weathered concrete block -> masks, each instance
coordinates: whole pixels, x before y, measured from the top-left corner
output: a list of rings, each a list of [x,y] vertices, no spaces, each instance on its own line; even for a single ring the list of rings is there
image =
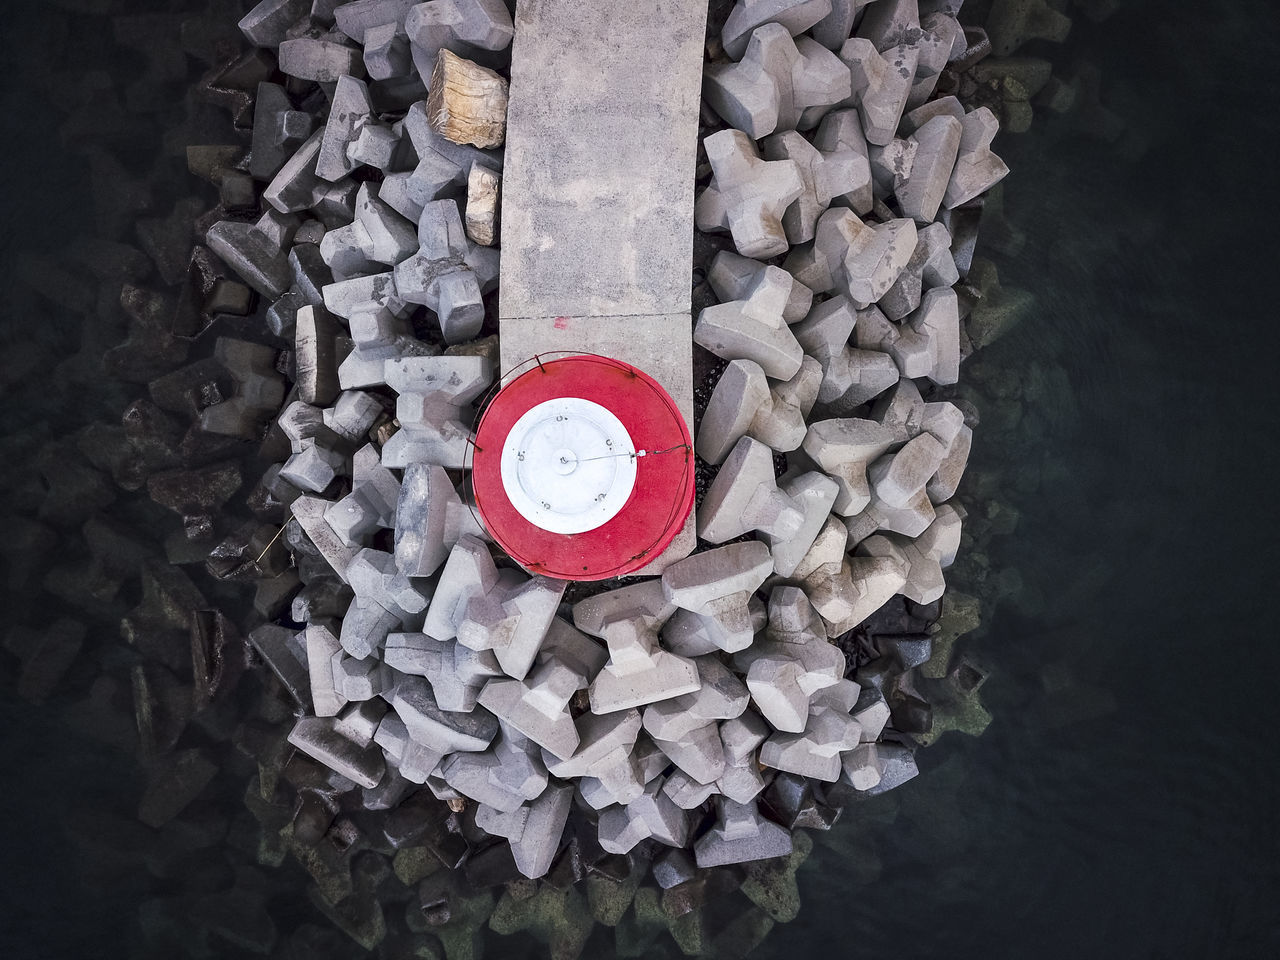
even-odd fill
[[[816,126],[827,109],[851,95],[849,70],[842,60],[809,37],[792,38],[787,28],[778,23],[767,23],[752,32],[741,61],[727,64],[710,64],[705,68],[703,93],[707,103],[732,126],[758,139],[780,130],[809,129]]]
[[[698,230],[707,231],[725,230],[731,233],[738,252],[743,256],[764,259],[786,252],[788,244],[782,221],[783,214],[793,202],[803,194],[804,184],[798,165],[792,160],[766,161],[761,159],[750,136],[740,130],[723,130],[705,138],[703,145],[715,175],[711,185],[698,196],[695,205],[695,219]]]
[[[787,240],[793,245],[813,240],[818,218],[831,204],[833,198],[859,188],[864,168],[869,182],[869,167],[864,158],[851,150],[823,153],[796,131],[784,131],[767,137],[763,143],[763,156],[770,161],[793,159],[799,167],[804,191],[784,212],[782,220]]]
[[[721,251],[716,254],[707,273],[707,280],[720,302],[726,302],[747,299],[753,290],[758,289],[769,266],[758,261],[729,251]],[[788,280],[774,273],[775,281],[788,287],[782,314],[783,321],[789,324],[804,319],[812,306],[813,292],[787,273]]]
[[[784,26],[793,37],[802,33],[830,14],[832,5],[831,0],[738,0],[728,17],[721,32],[722,45],[728,56],[740,59],[746,51],[750,35],[756,28],[766,23],[776,23]]]
[[[364,65],[361,52],[358,48],[326,39],[303,37],[303,38],[283,40],[278,47],[279,70],[286,75],[319,83],[335,82],[346,76],[364,76]]]
[[[695,843],[695,857],[699,867],[707,867],[765,859],[786,855],[792,848],[791,834],[783,828],[763,818],[754,803],[740,804],[728,798],[719,798],[717,802],[717,821],[710,831]]]
[[[935,219],[951,178],[962,137],[963,124],[953,116],[939,115],[930,119],[912,134],[917,146],[909,177],[895,190],[901,212],[922,224],[930,223]]]
[[[831,162],[847,176],[845,190],[830,197],[832,205],[851,207],[860,217],[870,214],[873,203],[873,184],[867,144],[857,110],[849,109],[831,111],[825,116],[813,136],[813,145]]]
[[[778,489],[773,469],[772,451],[764,445],[744,436],[737,443],[721,468],[706,495],[698,515],[698,535],[711,543],[721,543],[753,530],[759,530],[775,538],[788,538],[797,532],[803,521],[803,513],[793,500]]]
[[[700,312],[694,331],[694,341],[718,356],[727,359],[742,359],[754,361],[769,376],[782,380],[789,380],[797,374],[803,362],[803,350],[782,317],[791,285],[791,278],[780,268],[768,267],[749,291],[747,299],[709,306]]]
[[[962,131],[955,165],[943,196],[943,204],[950,209],[967,202],[986,192],[1008,174],[1008,167],[991,149],[991,144],[999,128],[998,118],[986,107],[981,107],[963,116]]]

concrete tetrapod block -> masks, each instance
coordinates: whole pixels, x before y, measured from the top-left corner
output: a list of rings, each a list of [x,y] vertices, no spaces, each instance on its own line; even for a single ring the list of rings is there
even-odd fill
[[[798,504],[778,488],[774,474],[771,448],[748,437],[739,440],[722,466],[706,495],[698,515],[698,536],[712,543],[722,543],[756,529],[779,540],[793,536],[800,529],[805,515]]]
[[[950,210],[984,193],[1008,175],[1009,168],[991,149],[991,144],[999,128],[999,121],[989,108],[981,107],[963,116],[962,132],[955,165],[945,191],[943,203]]]
[[[835,782],[841,774],[840,752],[858,747],[861,737],[861,730],[856,720],[834,707],[816,706],[811,713],[802,733],[774,733],[760,748],[760,763],[774,768],[828,782]]]
[[[391,529],[395,523],[395,506],[400,494],[400,484],[391,471],[382,466],[379,451],[371,444],[367,444],[354,454],[352,468],[353,480],[351,493],[339,500],[326,511],[326,518],[335,531],[349,543],[356,544],[371,535],[378,529]]]
[[[870,186],[869,165],[865,157],[850,149],[823,153],[796,131],[784,131],[770,136],[763,141],[763,156],[770,161],[789,159],[797,162],[805,191],[784,212],[782,221],[787,240],[793,245],[813,240],[818,217],[831,205],[833,198],[847,194],[863,185]]]
[[[714,721],[731,719],[740,715],[747,707],[749,696],[746,686],[715,655],[695,658],[701,685],[696,692],[649,705],[643,712],[644,729],[656,740],[681,740],[696,729]]]
[[[717,821],[710,831],[695,843],[695,858],[698,866],[703,868],[779,857],[790,853],[792,848],[791,835],[786,829],[763,818],[760,814],[755,803],[741,804],[724,797],[717,799]]]
[[[666,777],[662,790],[676,806],[684,810],[692,810],[697,808],[718,791],[715,783],[701,784],[683,771],[677,768]]]
[[[347,567],[357,551],[356,547],[346,544],[324,517],[332,501],[306,495],[296,498],[289,508],[292,518],[296,520],[312,544],[345,584]]]
[[[851,408],[865,402],[892,385],[898,379],[896,368],[882,359],[871,356],[871,351],[858,351],[849,347],[849,340],[858,318],[847,298],[841,294],[815,306],[805,320],[794,327],[796,336],[806,353],[821,365],[822,375],[816,402],[828,407]]]
[[[868,474],[875,496],[888,505],[894,507],[905,507],[919,494],[936,471],[945,454],[945,446],[935,437],[928,432],[920,434],[894,453],[885,455],[873,462],[868,469]]]
[[[447,758],[441,765],[441,773],[444,780],[461,794],[502,812],[511,813],[540,795],[548,783],[547,772],[541,760],[537,746],[518,734],[503,732],[490,750],[480,753],[458,753]]]
[[[645,580],[580,600],[574,605],[573,616],[575,625],[581,630],[593,636],[603,639],[605,626],[613,622],[641,617],[659,626],[665,622],[677,608],[664,592],[665,577],[661,580]]]
[[[342,76],[338,80],[316,161],[315,175],[326,182],[336,182],[349,175],[356,165],[348,156],[348,149],[356,140],[362,127],[373,119],[373,110],[366,83],[353,76]]]
[[[953,116],[939,115],[930,119],[912,135],[917,147],[910,174],[896,191],[900,211],[920,224],[927,224],[935,219],[954,170],[963,130],[963,124]]]
[[[413,56],[419,72],[425,81],[430,77],[440,49],[448,49],[455,52],[467,52],[468,47],[498,52],[510,45],[514,34],[514,27],[508,7],[500,0],[432,0],[411,7],[404,21],[405,31],[413,46]]]
[[[914,222],[908,219],[895,219],[872,225],[864,224],[850,209],[834,208],[820,216],[813,247],[795,251],[787,261],[786,268],[817,292],[837,291],[846,294],[856,307],[861,308],[875,302],[889,290],[906,267],[916,246],[917,234]]]
[[[817,421],[811,424],[802,447],[805,453],[837,483],[838,489],[832,508],[840,516],[851,516],[860,512],[870,503],[871,493],[866,466],[887,451],[894,441],[889,430],[874,421],[849,418]]]
[[[781,318],[792,279],[780,268],[768,267],[744,300],[708,306],[701,311],[694,329],[694,341],[716,355],[725,359],[746,359],[756,362],[768,376],[781,380],[789,380],[799,372],[803,361],[803,352],[790,328]]]
[[[402,427],[384,445],[382,455],[384,466],[403,468],[414,462],[434,463],[449,469],[459,469],[465,465],[467,443],[471,437],[469,404],[487,388],[492,378],[492,364],[488,358],[477,356],[444,356],[395,359],[385,361],[386,384],[398,393],[397,415]]]
[[[854,628],[881,607],[901,589],[906,579],[902,564],[893,558],[883,557],[854,557],[843,562],[836,570],[820,569],[805,580],[805,588],[815,608],[826,623],[829,636],[836,636]]]
[[[812,471],[791,477],[781,485],[781,491],[801,508],[803,516],[802,524],[788,537],[779,537],[766,533],[765,538],[770,545],[776,574],[783,577],[790,577],[812,545],[829,515],[841,488],[837,481],[819,472]]]
[[[577,690],[586,688],[590,679],[554,657],[543,659],[524,682],[500,677],[489,681],[479,695],[479,701],[505,723],[542,747],[557,759],[568,759],[579,746],[579,735],[568,708],[569,701]]]
[[[307,37],[281,41],[278,50],[278,63],[280,71],[289,76],[318,83],[331,83],[339,81],[346,76],[362,76],[365,71],[360,49],[333,40]]]
[[[565,581],[541,577],[525,578],[518,575],[508,580],[501,579],[487,546],[475,537],[463,536],[454,546],[444,567],[426,615],[423,631],[439,640],[457,639],[463,645],[476,650],[493,650],[505,673],[521,680],[528,671],[549,628],[566,585]]]
[[[785,27],[793,37],[802,33],[830,14],[832,6],[831,0],[738,0],[728,17],[721,32],[721,41],[726,54],[736,59],[742,57],[746,50],[750,34],[758,27],[766,23],[778,23]]]
[[[695,728],[676,740],[653,740],[659,749],[681,770],[698,782],[711,783],[720,778],[725,768],[724,752],[716,723],[711,722]]]
[[[688,843],[689,829],[689,818],[686,812],[675,804],[662,790],[663,780],[659,778],[649,782],[640,796],[627,805],[610,807],[601,813],[598,824],[600,846],[606,851],[615,854],[627,854],[642,840],[650,837],[669,846],[682,848]]]
[[[851,34],[858,15],[872,0],[832,0],[831,12],[814,24],[811,33],[815,40],[831,50],[838,50]]]
[[[461,499],[443,466],[423,463],[411,463],[405,468],[394,515],[394,553],[398,568],[408,576],[427,577],[435,573],[447,559],[451,550],[463,536],[482,537],[483,532],[471,510]]]
[[[442,711],[429,683],[421,677],[401,677],[397,684],[384,697],[404,723],[411,738],[416,742],[444,754],[455,752],[474,752],[486,750],[498,732],[498,721],[486,710],[479,707],[468,713]]]
[[[849,69],[836,55],[808,37],[793,38],[786,27],[778,23],[766,23],[752,31],[742,58],[738,63],[708,64],[704,70],[703,99],[729,124],[758,140],[776,131],[813,128],[827,109],[852,95]]]
[[[321,305],[309,304],[298,309],[296,320],[295,342],[298,394],[302,401],[323,406],[333,402],[340,390],[337,372],[337,339],[339,329],[336,319]]]
[[[663,592],[682,608],[666,623],[663,634],[668,647],[687,656],[697,656],[720,650],[731,652],[748,646],[764,620],[763,608],[753,594],[773,571],[772,559],[766,546],[757,540],[710,550],[685,559],[665,572],[662,584]]]
[[[474,651],[454,641],[440,642],[421,633],[393,633],[387,636],[382,652],[383,663],[400,673],[427,677],[436,693],[440,709],[457,712],[470,712],[477,705],[479,693],[489,679],[502,676],[502,672],[492,651]]]
[[[833,110],[825,116],[813,136],[813,145],[831,163],[837,164],[837,169],[847,172],[847,188],[831,197],[831,205],[847,206],[860,216],[870,214],[873,204],[873,182],[866,139],[862,131],[861,121],[856,109]]]
[[[872,145],[867,148],[872,179],[873,196],[877,199],[886,200],[900,189],[910,175],[918,148],[918,143],[912,138],[905,139],[894,137],[886,145]]]
[[[335,717],[347,702],[347,698],[337,689],[331,664],[333,657],[341,651],[340,643],[329,626],[318,621],[307,624],[304,632],[307,662],[313,711],[317,717]]]
[[[647,786],[656,779],[670,766],[670,761],[653,740],[642,732],[638,737],[632,751],[632,755],[639,773],[639,782]],[[583,777],[578,782],[578,790],[585,802],[594,809],[599,810],[624,802],[622,797],[615,795],[609,785],[595,777]],[[631,792],[627,792],[626,797],[632,797]]]
[[[659,648],[656,624],[638,619],[616,621],[606,625],[603,631],[610,653],[609,660],[588,688],[592,712],[599,714],[611,713],[697,691],[700,684],[697,668],[693,661]]]
[[[639,796],[644,786],[641,769],[632,751],[641,727],[641,714],[632,709],[607,714],[583,714],[577,721],[580,738],[579,746],[572,756],[562,760],[544,750],[543,758],[552,776],[563,778],[596,777],[621,802],[629,802]]]
[[[363,58],[367,74],[373,80],[387,80],[407,76],[414,69],[408,39],[398,24],[393,22],[370,27],[365,31],[363,41]]]
[[[777,643],[805,644],[812,640],[827,640],[826,629],[804,592],[800,587],[780,585],[773,588],[770,593],[768,607],[768,623],[764,634],[766,642]]]
[[[804,184],[798,164],[791,160],[768,161],[762,160],[751,137],[739,129],[719,131],[705,138],[703,145],[714,172],[712,184],[698,196],[695,205],[696,228],[703,231],[729,231],[737,249],[742,256],[764,259],[785,253],[788,245],[781,218],[789,206],[804,193]]]
[[[423,205],[418,228],[420,246],[417,253],[397,265],[395,272],[397,290],[406,301],[425,305],[438,315],[443,336],[448,344],[472,339],[478,334],[484,318],[483,293],[494,285],[497,277],[494,251],[475,246],[468,239],[455,200],[432,200]]]
[[[368,788],[376,787],[386,773],[385,763],[380,750],[360,746],[338,732],[334,718],[305,716],[298,719],[288,737],[288,742],[315,760],[356,784]]]
[[[747,299],[760,283],[769,266],[758,261],[723,249],[717,253],[707,273],[707,279],[719,301],[724,302]],[[782,313],[782,320],[789,325],[805,318],[812,306],[813,292],[787,273],[786,278],[773,273],[774,278],[785,286],[789,284]]]
[[[779,452],[794,450],[802,443],[806,431],[805,418],[819,394],[822,372],[818,361],[806,356],[797,375],[772,390],[762,368],[751,360],[733,360],[721,375],[704,412],[697,436],[697,453],[708,463],[719,464],[740,438],[746,434]]]
[[[853,36],[839,48],[838,57],[850,71],[852,94],[848,103],[839,106],[857,106],[864,134],[868,143],[884,146],[892,139],[910,94],[918,58],[917,48],[902,45],[894,47],[882,54],[870,40]]]
[[[282,41],[286,39],[288,29],[309,11],[310,4],[309,0],[261,0],[238,22],[238,27],[252,45],[260,47],[278,47]]]
[[[527,878],[536,879],[546,875],[558,850],[572,804],[573,788],[570,784],[551,783],[536,800],[529,805],[529,812],[519,838],[510,840],[512,853],[518,870]]]
[[[419,622],[430,601],[423,581],[416,582],[399,571],[390,553],[366,547],[355,555],[347,570],[347,579],[358,600],[375,602],[406,624]]]

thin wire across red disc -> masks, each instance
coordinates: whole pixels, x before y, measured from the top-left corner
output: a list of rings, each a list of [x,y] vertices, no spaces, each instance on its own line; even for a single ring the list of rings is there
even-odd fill
[[[476,504],[483,524],[501,548],[529,571],[557,578],[588,581],[620,576],[636,571],[654,559],[679,532],[693,507],[695,486],[694,457],[690,431],[673,400],[653,378],[621,361],[593,355],[577,355],[537,363],[498,393],[484,410],[477,428],[471,478]],[[515,508],[504,489],[501,473],[501,453],[513,426],[525,412],[544,401],[573,396],[603,405],[623,423],[636,449],[648,452],[637,460],[636,482],[623,510],[601,526],[583,533],[559,534],[544,530],[523,517]]]

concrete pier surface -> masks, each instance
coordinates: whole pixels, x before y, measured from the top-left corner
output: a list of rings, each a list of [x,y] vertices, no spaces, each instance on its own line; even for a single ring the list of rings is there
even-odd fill
[[[500,311],[501,368],[508,371],[541,352],[568,350],[603,354],[630,363],[654,377],[671,395],[693,432],[690,296],[693,228],[693,187],[706,4],[700,0],[641,0],[625,4],[585,4],[577,0],[522,0],[516,8],[503,188]],[[656,575],[695,546],[693,517],[665,552],[640,573]]]

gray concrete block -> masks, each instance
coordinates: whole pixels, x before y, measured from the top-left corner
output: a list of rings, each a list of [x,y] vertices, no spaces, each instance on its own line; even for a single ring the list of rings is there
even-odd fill
[[[860,513],[870,501],[871,493],[866,471],[868,464],[883,455],[893,442],[892,435],[883,427],[873,421],[852,418],[817,421],[811,424],[802,448],[836,483],[838,488],[832,509],[843,517]]]
[[[408,76],[414,69],[408,38],[397,23],[387,23],[367,29],[364,36],[363,58],[366,71],[371,80],[386,80]]]
[[[857,111],[852,109],[830,111],[823,119],[813,136],[813,144],[829,162],[841,171],[844,190],[832,195],[830,204],[849,207],[860,216],[870,214],[873,203],[873,183],[867,143]]]
[[[578,747],[580,738],[567,706],[574,692],[587,686],[588,678],[568,664],[552,656],[543,659],[524,682],[504,678],[490,680],[480,692],[479,701],[505,723],[545,749],[552,756],[561,760],[569,759]]]
[[[204,238],[210,249],[252,288],[265,297],[275,299],[283,295],[290,285],[291,277],[287,254],[255,232],[252,224],[225,220],[212,224]]]
[[[502,812],[512,813],[539,796],[548,785],[547,771],[540,758],[537,747],[516,733],[503,732],[490,750],[480,753],[457,753],[446,758],[441,765],[441,773],[445,781],[462,795]]]
[[[307,13],[310,5],[309,0],[261,0],[239,21],[238,26],[250,44],[259,47],[276,48],[285,40],[288,29]]]
[[[717,253],[707,273],[707,279],[719,301],[726,302],[748,299],[752,290],[757,289],[769,267],[761,262],[723,249]],[[785,278],[774,273],[775,281],[789,286],[782,312],[782,320],[790,325],[805,318],[812,306],[813,292],[789,275]]]
[[[399,394],[396,411],[402,428],[383,445],[383,465],[403,468],[414,462],[433,463],[449,469],[459,469],[466,463],[472,416],[469,404],[487,388],[492,376],[492,364],[484,357],[443,356],[439,357],[415,357],[386,360],[384,369],[387,384]]]
[[[662,790],[662,780],[656,779],[647,784],[641,796],[624,806],[614,806],[602,812],[598,822],[600,844],[608,853],[627,854],[642,840],[650,837],[669,846],[683,848],[689,839],[689,817]]]
[[[427,577],[435,573],[446,560],[454,545],[465,535],[479,536],[479,526],[469,507],[462,501],[443,467],[422,463],[411,463],[405,469],[395,510],[395,556],[398,568],[408,576]]]
[[[304,631],[306,654],[313,711],[317,717],[334,717],[347,704],[347,699],[336,687],[331,662],[334,656],[341,652],[340,643],[328,624],[314,622],[308,624]]]
[[[498,722],[491,713],[481,707],[467,713],[444,711],[439,705],[430,684],[422,677],[401,677],[397,685],[388,692],[385,698],[404,723],[411,738],[416,742],[445,754],[452,752],[475,752],[485,750],[498,733]]]
[[[873,42],[861,37],[854,37],[845,42],[838,52],[839,58],[850,71],[852,92],[849,102],[839,106],[857,106],[865,138],[870,144],[885,145],[893,138],[911,91],[919,54],[915,46],[896,45],[884,51],[878,51]]]
[[[917,146],[910,174],[895,191],[901,213],[921,224],[928,224],[935,219],[951,178],[961,141],[964,125],[953,116],[939,115],[931,118],[911,135]]]
[[[738,717],[747,707],[749,696],[746,686],[715,655],[695,658],[701,686],[696,692],[649,705],[643,711],[643,727],[656,740],[681,740],[697,728],[716,721]]]
[[[346,544],[327,522],[324,516],[332,502],[323,499],[304,495],[294,500],[289,509],[292,515],[316,549],[345,583],[347,578],[346,571],[356,552],[355,548]]]
[[[1008,174],[1008,167],[991,149],[991,144],[999,128],[999,121],[987,107],[981,107],[965,115],[962,121],[962,132],[955,165],[944,194],[943,203],[949,210],[985,193]]]
[[[812,711],[802,733],[775,733],[760,747],[760,762],[767,766],[826,782],[835,782],[841,774],[840,752],[858,747],[861,736],[861,728],[851,716],[835,707],[819,706]]]
[[[719,735],[717,723],[709,723],[693,729],[677,740],[654,740],[658,747],[677,767],[695,780],[702,783],[712,783],[720,778],[725,768],[724,750]]]
[[[790,536],[780,537],[765,533],[765,540],[769,543],[774,562],[775,573],[782,577],[791,576],[814,542],[830,513],[840,491],[837,481],[821,473],[813,471],[797,475],[785,481],[780,488],[783,494],[791,499],[802,511],[803,521]]]
[[[698,518],[698,535],[710,543],[723,543],[753,530],[758,530],[777,539],[788,539],[800,529],[805,515],[799,505],[776,486],[771,449],[748,437],[743,437],[737,443],[717,474],[703,501]]]
[[[804,184],[798,164],[792,160],[767,161],[761,158],[751,137],[742,130],[721,130],[705,138],[703,144],[714,173],[712,184],[698,196],[695,205],[695,221],[699,231],[730,231],[739,254],[758,259],[766,259],[786,252],[788,244],[781,218],[789,206],[804,193]]]
[[[300,717],[288,736],[288,742],[304,753],[361,787],[375,788],[387,772],[380,749],[367,747],[362,748],[337,732],[333,718],[315,717]]]
[[[344,76],[364,76],[364,65],[360,49],[327,39],[303,37],[296,39],[288,39],[281,42],[278,49],[279,71],[289,76],[320,83],[338,82]]]
[[[552,783],[529,807],[529,813],[519,840],[511,840],[511,848],[517,867],[523,875],[531,879],[538,879],[546,874],[558,850],[571,807],[573,788],[567,784]]]
[[[694,329],[694,341],[717,356],[730,360],[741,359],[754,361],[768,376],[781,380],[789,380],[799,372],[803,358],[803,350],[789,327],[781,318],[791,280],[781,268],[769,267],[746,299],[707,307],[701,311]]]
[[[801,174],[803,193],[784,212],[782,220],[787,240],[793,245],[813,240],[818,217],[831,205],[833,198],[870,186],[870,169],[865,157],[850,149],[823,153],[796,131],[785,131],[768,136],[762,144],[763,156],[770,161],[789,159],[796,162]]]
[[[828,49],[838,50],[850,36],[859,13],[873,0],[832,0],[831,11],[820,20],[814,24],[811,32],[814,39]]]
[[[754,803],[740,804],[728,798],[720,798],[717,802],[717,821],[710,831],[695,843],[695,858],[698,866],[703,868],[779,857],[791,853],[792,843],[790,832],[763,818]]]
[[[393,24],[403,26],[406,16],[415,5],[414,0],[356,0],[336,5],[333,10],[333,17],[338,30],[357,43],[364,43],[367,32],[371,29],[388,24]]]
[[[699,688],[700,682],[696,665],[690,660],[659,648],[656,626],[638,619],[613,621],[604,627],[603,633],[610,652],[610,659],[589,686],[589,695],[592,712],[602,714],[611,713],[693,692]]]
[[[702,784],[677,768],[666,777],[662,788],[665,795],[669,797],[676,806],[684,810],[692,810],[697,808],[718,791],[715,783]]]
[[[739,438],[748,435],[780,453],[797,449],[805,435],[805,417],[817,397],[822,374],[818,361],[806,356],[797,374],[789,382],[771,390],[764,371],[754,361],[737,359],[727,366],[717,383],[703,416],[697,438],[697,452],[707,463],[716,464],[722,461]]]
[[[733,127],[758,140],[776,131],[813,128],[831,106],[851,96],[849,68],[836,55],[808,37],[793,38],[786,27],[778,23],[767,23],[752,31],[741,60],[736,63],[710,64],[704,69],[703,94],[706,102]]]
[[[746,50],[750,34],[758,27],[766,23],[778,23],[785,27],[793,37],[807,30],[831,13],[832,0],[738,0],[731,11],[721,31],[722,46],[727,54],[736,59],[742,57]]]

